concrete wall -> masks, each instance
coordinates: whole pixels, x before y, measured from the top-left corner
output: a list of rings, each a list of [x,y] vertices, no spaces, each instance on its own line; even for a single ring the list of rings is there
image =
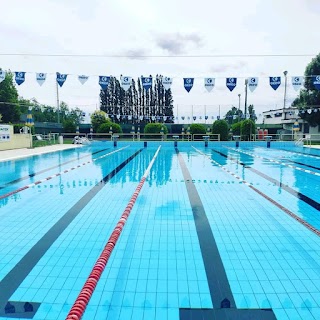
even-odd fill
[[[31,137],[31,135],[29,134],[14,134],[13,131],[13,126],[9,126],[9,133],[10,139],[9,137],[8,141],[2,140],[0,140],[0,150],[18,149],[23,148],[27,148],[32,146],[31,144],[32,142],[30,141]]]

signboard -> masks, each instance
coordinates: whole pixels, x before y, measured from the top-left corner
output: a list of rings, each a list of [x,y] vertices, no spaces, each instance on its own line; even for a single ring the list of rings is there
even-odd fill
[[[8,125],[0,125],[0,142],[5,142],[10,141],[10,126]]]

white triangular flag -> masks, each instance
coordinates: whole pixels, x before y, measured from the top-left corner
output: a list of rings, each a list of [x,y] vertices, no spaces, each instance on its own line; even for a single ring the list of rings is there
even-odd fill
[[[215,78],[204,78],[204,85],[208,92],[212,91],[213,87],[214,89],[215,83]]]
[[[256,77],[251,77],[249,78],[248,79],[248,86],[250,91],[252,92],[257,88],[258,84],[258,78]]]
[[[172,78],[168,77],[163,77],[162,80],[162,84],[165,89],[165,90],[169,90],[171,88],[172,82]]]
[[[0,69],[0,84],[3,80],[4,82],[4,80],[6,76],[6,71],[1,71]]]
[[[80,75],[79,74],[78,79],[82,85],[88,80],[89,76],[84,75]]]
[[[121,76],[120,79],[120,83],[122,88],[126,91],[128,91],[131,85],[132,81],[132,77],[126,76]]]
[[[292,85],[295,91],[298,91],[303,84],[303,77],[301,76],[296,76],[292,77]]]
[[[46,79],[46,73],[37,73],[36,76],[36,80],[40,86],[42,86]]]

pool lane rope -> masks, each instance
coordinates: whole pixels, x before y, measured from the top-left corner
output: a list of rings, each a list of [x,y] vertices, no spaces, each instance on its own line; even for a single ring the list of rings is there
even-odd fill
[[[298,216],[291,211],[274,200],[258,189],[256,188],[248,182],[244,180],[239,176],[214,160],[208,155],[204,153],[196,148],[192,146],[197,152],[205,156],[213,163],[225,171],[233,176],[244,184],[246,185],[266,199],[272,203],[284,212],[303,225],[312,232],[318,236],[320,236],[320,230],[316,228],[303,219]]]
[[[33,187],[42,183],[50,180],[54,178],[62,175],[69,172],[93,162],[101,159],[108,156],[120,151],[130,146],[126,146],[106,154],[97,158],[88,161],[60,172],[48,177],[25,186],[17,189],[5,194],[0,196],[0,200],[8,197],[15,194],[27,189]]]
[[[101,276],[108,262],[112,252],[116,244],[125,225],[133,207],[140,192],[145,182],[156,159],[161,148],[161,146],[159,146],[150,163],[134,192],[122,215],[108,240],[108,241],[99,257],[95,263],[93,268],[78,296],[75,302],[69,312],[67,316],[66,320],[80,320],[83,315],[92,295]]]

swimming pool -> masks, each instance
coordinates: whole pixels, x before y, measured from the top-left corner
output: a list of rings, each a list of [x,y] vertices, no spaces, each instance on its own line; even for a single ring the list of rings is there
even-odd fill
[[[13,161],[1,162],[0,191],[0,305],[2,309],[0,319],[24,318],[41,319],[66,319],[99,256],[147,170],[151,170],[139,191],[125,226],[86,308],[82,319],[176,319],[246,319],[251,316],[255,319],[320,319],[320,217],[320,153],[316,150],[306,150],[289,143],[273,143],[269,149],[264,143],[253,144],[242,142],[238,148],[231,142],[210,143],[206,148],[202,142],[180,143],[174,148],[173,142],[157,143],[119,142],[116,147],[110,142],[101,142],[78,148]]]

